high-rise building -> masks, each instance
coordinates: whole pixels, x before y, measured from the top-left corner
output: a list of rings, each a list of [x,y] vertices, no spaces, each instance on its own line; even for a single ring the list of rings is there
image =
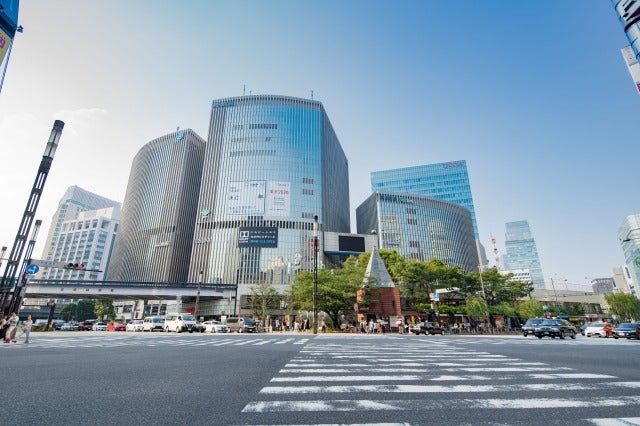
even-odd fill
[[[613,274],[614,286],[617,292],[631,294],[636,295],[635,287],[628,267],[626,265],[622,266],[613,268]]]
[[[471,214],[475,239],[478,245],[478,250],[482,265],[486,265],[488,261],[484,247],[480,242],[479,235],[467,166],[465,160],[431,164],[372,172],[371,177],[371,187],[373,192],[377,191],[402,193],[426,196],[451,202],[461,205],[468,209]]]
[[[119,210],[122,204],[83,189],[77,186],[71,186],[66,191],[60,201],[57,209],[53,216],[43,250],[42,259],[49,261],[55,261],[54,257],[57,244],[64,221],[78,220],[80,213],[87,211],[109,208],[113,207]],[[49,277],[49,268],[42,268],[37,277]]]
[[[505,245],[506,253],[504,257],[505,263],[504,268],[507,270],[521,270],[528,269],[531,275],[532,283],[535,289],[545,289],[545,283],[535,241],[532,234],[527,220],[511,222],[505,224],[506,231],[505,238]]]
[[[634,81],[637,90],[640,92],[639,61],[640,63],[640,0],[611,0],[621,25],[622,26],[629,41],[630,45],[622,49],[622,53],[630,73]]]
[[[478,257],[471,215],[468,209],[457,204],[430,197],[400,193],[376,191],[363,202],[356,210],[358,233],[366,233],[375,232],[378,236],[380,249],[393,249],[406,258],[424,261],[437,259],[450,266],[458,266],[467,272],[478,271]]]
[[[478,230],[466,160],[432,164],[373,172],[371,174],[371,185],[372,191],[393,192],[420,195],[448,201],[461,205],[468,209],[471,213],[475,238],[479,239]]]
[[[636,287],[640,282],[640,214],[634,214],[626,217],[618,231],[618,236],[624,255],[626,264],[631,275],[630,279]]]
[[[48,279],[73,280],[86,280],[103,281],[106,275],[113,246],[118,227],[121,211],[120,207],[112,207],[103,209],[80,212],[77,219],[63,222],[58,238],[53,245],[53,261],[66,263],[83,264],[83,270],[76,270],[56,268],[49,269],[43,278]]]
[[[207,283],[237,283],[240,299],[250,293],[250,286],[263,282],[271,284],[282,294],[292,275],[301,270],[312,270],[314,262],[313,228],[314,216],[318,217],[320,249],[318,264],[323,267],[323,232],[349,232],[348,161],[321,102],[291,97],[266,95],[253,95],[214,100],[212,104],[209,132],[196,217],[189,280],[195,282],[201,275]],[[221,314],[222,305],[213,309],[212,314]]]
[[[182,282],[187,280],[197,202],[200,187],[205,141],[192,130],[186,128],[155,139],[148,143],[138,152],[133,161],[123,207],[121,222],[107,276],[109,280],[133,281]]]

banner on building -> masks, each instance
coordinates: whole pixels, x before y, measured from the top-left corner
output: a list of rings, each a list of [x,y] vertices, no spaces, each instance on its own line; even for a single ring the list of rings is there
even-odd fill
[[[286,217],[290,217],[290,204],[291,186],[290,182],[282,181],[269,181],[267,186],[266,211],[266,216]]]
[[[241,248],[255,247],[266,248],[277,248],[278,238],[278,227],[240,227],[238,237],[238,247]]]
[[[237,182],[230,182],[227,191],[227,207],[226,212],[230,215],[260,215],[264,214],[265,206],[265,181],[241,181]]]

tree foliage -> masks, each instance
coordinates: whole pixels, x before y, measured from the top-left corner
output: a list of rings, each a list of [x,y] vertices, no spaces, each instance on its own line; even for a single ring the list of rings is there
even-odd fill
[[[277,309],[279,308],[281,297],[273,285],[264,282],[260,282],[250,288],[250,294],[248,299],[249,305],[255,315],[264,321],[268,315],[270,310]]]
[[[76,303],[68,303],[68,304],[64,306],[60,312],[60,315],[63,320],[67,322],[71,321],[75,319],[76,319],[77,305]]]
[[[77,302],[76,314],[75,316],[77,321],[84,321],[88,319],[93,319],[95,315],[94,311],[95,301],[91,299],[82,299]]]
[[[115,320],[115,311],[113,306],[113,302],[110,300],[96,300],[94,304],[94,310],[95,318],[102,320],[106,318],[108,320]]]
[[[530,299],[519,304],[516,311],[520,317],[525,320],[531,318],[539,317],[543,315],[544,311],[541,303],[534,297],[530,298]]]
[[[325,312],[330,318],[334,325],[340,324],[340,314],[353,311],[353,307],[357,300],[357,291],[365,286],[363,282],[365,267],[357,258],[351,257],[343,263],[342,269],[329,270],[325,269],[318,270],[318,298],[317,302],[318,312]],[[313,272],[302,272],[295,277],[289,297],[292,302],[292,306],[296,309],[309,311],[313,311]]]
[[[468,296],[465,301],[465,307],[467,315],[474,317],[486,317],[488,313],[487,305],[484,300],[480,297],[476,296]]]
[[[611,313],[616,315],[621,321],[632,321],[640,319],[640,301],[634,295],[623,293],[612,293],[604,295],[606,301],[609,305]]]

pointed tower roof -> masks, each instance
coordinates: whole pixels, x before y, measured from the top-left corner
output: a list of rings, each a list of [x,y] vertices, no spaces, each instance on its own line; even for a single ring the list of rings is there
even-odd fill
[[[370,278],[374,286],[381,287],[394,288],[395,285],[384,263],[377,250],[374,248],[365,272],[364,282],[368,282]]]

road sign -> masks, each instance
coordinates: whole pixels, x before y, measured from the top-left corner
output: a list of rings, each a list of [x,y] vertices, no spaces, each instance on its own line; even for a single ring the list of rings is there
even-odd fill
[[[51,261],[36,259],[31,259],[31,264],[34,264],[44,268],[63,268],[66,264],[65,262],[59,261]]]
[[[26,271],[27,274],[33,275],[37,274],[39,270],[39,266],[35,264],[31,264],[27,266]]]

